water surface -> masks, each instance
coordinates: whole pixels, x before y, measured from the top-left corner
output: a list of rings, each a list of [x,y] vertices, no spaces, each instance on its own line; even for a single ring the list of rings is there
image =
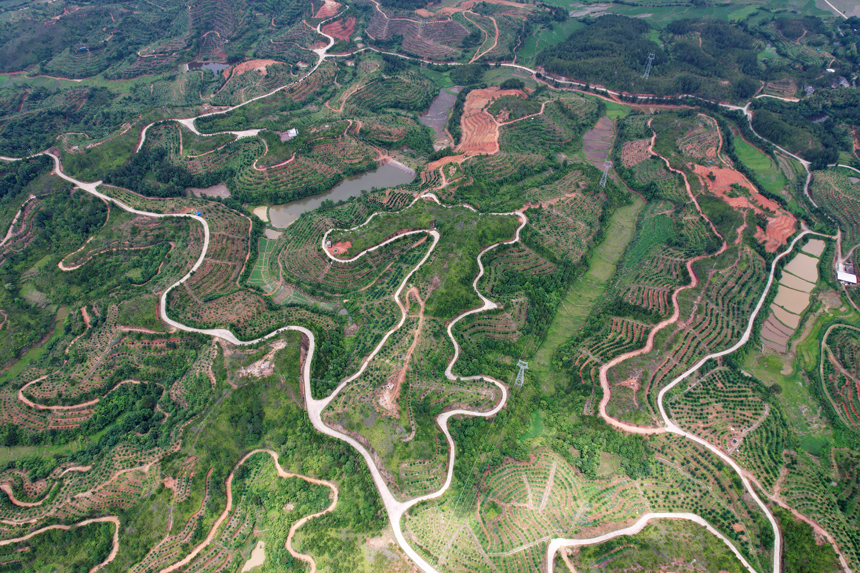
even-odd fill
[[[217,76],[221,71],[230,67],[228,64],[219,63],[215,62],[191,62],[185,65],[188,70],[206,69],[212,71],[213,74]]]
[[[336,202],[360,195],[362,191],[378,188],[386,188],[409,183],[414,179],[416,172],[392,162],[381,166],[374,170],[355,176],[346,179],[330,190],[321,194],[311,196],[285,204],[270,206],[268,212],[270,223],[277,228],[284,228],[296,220],[303,213],[315,209],[321,205],[324,200],[331,200]]]

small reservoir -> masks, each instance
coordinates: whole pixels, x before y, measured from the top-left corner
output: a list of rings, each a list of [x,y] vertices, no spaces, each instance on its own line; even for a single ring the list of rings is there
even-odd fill
[[[448,116],[456,101],[457,95],[461,90],[463,86],[455,86],[452,88],[440,88],[438,95],[434,98],[428,111],[419,117],[421,123],[431,128],[434,133],[434,149],[438,150],[452,144],[445,132],[445,128],[448,120]]]
[[[394,162],[389,162],[372,171],[348,178],[343,181],[329,191],[284,204],[271,206],[268,210],[269,219],[272,225],[277,228],[285,228],[295,221],[303,213],[317,208],[326,200],[331,200],[335,202],[358,196],[364,191],[368,191],[374,188],[382,189],[410,183],[415,177],[415,171]]]
[[[228,64],[219,63],[215,62],[191,62],[186,64],[186,71],[196,70],[201,69],[206,69],[212,71],[213,74],[217,76],[220,72],[230,67]]]

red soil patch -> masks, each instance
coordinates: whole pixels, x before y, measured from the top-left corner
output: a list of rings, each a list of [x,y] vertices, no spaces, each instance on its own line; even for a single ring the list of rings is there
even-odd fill
[[[447,6],[438,10],[437,14],[442,15],[449,15],[457,12],[461,12],[469,10],[477,4],[479,0],[467,0],[451,6]],[[508,6],[521,9],[526,5],[506,0],[483,0],[490,4]]]
[[[433,13],[423,8],[415,10],[415,14],[424,18],[431,18],[434,16]]]
[[[613,144],[615,133],[614,122],[604,115],[596,124],[592,129],[585,133],[583,140],[583,150],[586,157],[595,167],[602,170],[602,163],[609,158],[609,151]]]
[[[756,238],[765,244],[766,252],[775,252],[781,246],[787,244],[787,239],[795,233],[797,226],[797,221],[795,217],[781,208],[778,203],[757,192],[754,186],[740,173],[734,169],[717,167],[706,167],[698,164],[693,166],[695,174],[707,185],[708,190],[717,195],[732,207],[739,210],[753,209],[757,214],[765,214],[768,218],[767,230],[757,229]],[[749,191],[749,196],[730,197],[726,194],[731,191],[731,184],[737,184]],[[713,181],[707,176],[712,173],[715,177]]]
[[[324,4],[317,12],[314,16],[315,19],[325,19],[334,16],[338,11],[341,6],[341,4],[333,0],[325,0]]]
[[[640,140],[626,142],[622,149],[622,164],[628,168],[633,166],[645,160],[650,156],[650,152],[649,152],[651,140],[649,138]]]
[[[273,64],[282,63],[277,61],[268,59],[256,59],[239,64],[233,68],[233,75],[240,75],[251,70],[258,70],[264,77],[267,73],[266,67]]]
[[[330,247],[325,248],[331,255],[338,256],[338,255],[342,256],[347,254],[352,245],[349,241],[344,242],[338,241],[340,242],[335,243]]]
[[[349,17],[349,18],[336,21],[326,25],[321,28],[322,32],[340,40],[347,41],[354,32],[355,28],[355,17]]]
[[[490,88],[473,90],[467,95],[461,120],[462,140],[456,151],[467,155],[490,154],[499,153],[499,124],[485,109],[492,100],[504,96],[527,97],[522,90],[502,90],[497,87]]]
[[[441,167],[450,163],[461,163],[468,157],[464,154],[460,154],[462,155],[447,156],[435,161],[428,164],[425,169],[425,172],[433,171]]]

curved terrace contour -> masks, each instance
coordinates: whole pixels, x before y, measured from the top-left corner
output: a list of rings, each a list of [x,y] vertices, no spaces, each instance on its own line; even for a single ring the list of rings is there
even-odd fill
[[[488,376],[459,377],[452,371],[459,356],[459,346],[451,330],[455,323],[468,315],[497,308],[496,304],[478,291],[477,284],[484,272],[482,255],[501,244],[497,243],[482,250],[477,257],[480,272],[473,282],[473,288],[482,301],[482,306],[462,313],[448,325],[448,334],[456,351],[445,372],[446,378],[466,380],[482,379],[496,385],[501,390],[501,400],[487,412],[458,409],[440,414],[437,421],[447,440],[451,450],[444,486],[438,491],[403,502],[397,501],[391,493],[369,452],[356,440],[325,425],[320,414],[344,386],[362,374],[372,358],[376,356],[391,335],[403,325],[406,319],[406,310],[399,298],[409,279],[428,259],[437,246],[440,236],[436,230],[416,231],[399,235],[346,260],[328,256],[338,262],[350,262],[387,243],[411,234],[428,233],[432,239],[432,244],[423,258],[405,277],[393,296],[401,312],[401,319],[383,338],[354,374],[343,381],[328,397],[318,400],[311,395],[310,371],[315,349],[315,339],[312,331],[300,326],[285,326],[255,340],[241,341],[229,329],[199,329],[187,326],[170,318],[167,313],[166,297],[172,289],[184,283],[202,264],[209,246],[210,231],[204,218],[191,214],[158,214],[135,209],[97,190],[102,181],[88,183],[77,180],[63,173],[58,157],[48,152],[41,152],[54,160],[56,174],[77,187],[103,200],[112,202],[128,212],[149,217],[189,217],[202,225],[204,233],[203,250],[189,272],[161,294],[159,307],[162,320],[177,329],[222,338],[236,345],[254,344],[288,330],[299,331],[309,340],[308,355],[302,367],[302,378],[308,414],[314,427],[322,433],[349,443],[362,455],[366,462],[382,499],[399,544],[407,555],[425,572],[436,572],[436,568],[425,561],[407,542],[400,526],[401,517],[411,507],[421,502],[441,497],[451,484],[455,459],[455,445],[448,428],[448,419],[457,415],[488,417],[496,414],[505,406],[508,396],[506,384]],[[658,405],[665,428],[620,428],[626,431],[640,433],[671,432],[685,437],[705,447],[729,465],[741,478],[745,489],[763,511],[775,532],[773,573],[781,572],[781,534],[774,517],[756,493],[744,470],[733,460],[699,437],[680,428],[669,417],[663,405],[663,398],[668,391],[700,368],[707,360],[732,353],[748,341],[756,318],[771,287],[777,262],[792,251],[798,240],[812,232],[804,229],[772,263],[766,286],[740,340],[729,349],[706,356],[660,391],[658,395]],[[548,546],[548,568],[551,572],[555,552],[561,547],[598,543],[617,536],[638,533],[649,520],[665,518],[686,519],[704,525],[728,545],[749,570],[753,570],[730,542],[698,515],[680,513],[656,513],[645,515],[633,526],[590,540],[553,539]],[[316,31],[330,41],[327,46],[313,51],[320,57],[315,65],[300,79],[270,92],[224,110],[184,119],[172,118],[200,136],[193,122],[200,117],[226,113],[277,92],[306,79],[328,58],[353,55],[349,54],[328,55],[327,51],[335,42],[334,38],[322,32],[322,25],[338,15],[318,23]],[[518,216],[520,222],[514,238],[504,243],[516,243],[527,220],[523,212],[493,214]],[[799,161],[808,172],[805,190],[808,196],[808,186],[811,175],[808,162],[778,147],[781,152]],[[536,70],[517,64],[502,63],[501,66],[524,70],[536,77]],[[238,138],[257,135],[260,130],[246,130],[239,132],[228,132]],[[741,111],[751,120],[748,106],[740,107],[720,103],[724,107]],[[581,82],[553,79],[558,82],[573,87],[585,87]],[[143,129],[136,152],[142,147],[150,124]],[[416,196],[440,202],[431,192]],[[601,409],[601,416],[611,424],[615,421]],[[422,59],[390,53],[395,56],[413,60],[426,61]],[[609,90],[602,90],[608,95],[620,95]],[[7,162],[16,158],[0,157]],[[362,48],[368,50],[386,53],[372,48]],[[117,552],[116,542],[112,556]]]

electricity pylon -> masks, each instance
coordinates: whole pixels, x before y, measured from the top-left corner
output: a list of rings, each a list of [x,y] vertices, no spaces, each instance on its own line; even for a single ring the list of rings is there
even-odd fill
[[[519,360],[517,364],[519,368],[519,372],[516,379],[515,384],[518,387],[522,387],[524,382],[524,378],[525,370],[528,370],[528,362],[521,360]]]
[[[655,53],[649,53],[647,65],[644,75],[644,79],[648,79],[651,70],[652,64],[653,61],[655,57]]]
[[[609,168],[611,167],[612,163],[608,160],[603,163],[603,174],[600,181],[600,186],[605,187],[607,181]]]

